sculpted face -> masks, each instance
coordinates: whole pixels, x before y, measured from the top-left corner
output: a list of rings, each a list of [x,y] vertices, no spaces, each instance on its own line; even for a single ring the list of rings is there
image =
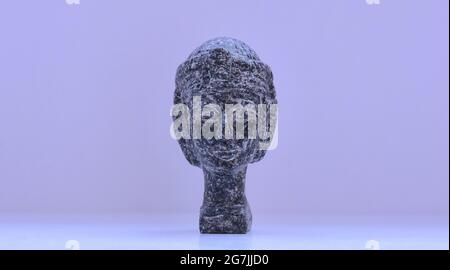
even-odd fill
[[[226,139],[224,136],[220,139],[213,138],[209,139],[203,137],[197,140],[193,140],[193,150],[197,153],[197,157],[201,165],[210,170],[231,170],[238,169],[252,162],[259,149],[259,142],[257,138],[249,139],[248,132],[248,117],[244,116],[244,139]],[[222,112],[214,112],[222,115],[222,134],[225,134],[228,121],[232,121],[233,129],[235,132],[237,129],[236,121],[228,118],[225,112],[225,104],[235,105],[239,104],[243,106],[252,105],[257,109],[256,105],[260,103],[260,97],[250,91],[241,89],[231,89],[229,90],[217,91],[213,93],[202,95],[202,101],[203,105],[212,104],[218,104],[221,108]],[[202,124],[211,117],[207,115],[202,115]]]
[[[226,123],[232,123],[234,132],[238,132],[235,119],[228,119],[226,111],[226,104],[233,105],[252,106],[256,112],[259,104],[276,104],[275,92],[272,79],[272,73],[269,67],[260,61],[255,52],[245,44],[234,39],[218,39],[207,42],[192,53],[184,63],[180,65],[177,71],[174,104],[187,104],[191,112],[193,111],[193,97],[201,97],[201,108],[209,104],[215,104],[220,107],[222,134],[225,134]],[[250,163],[258,161],[264,156],[265,152],[260,146],[260,138],[249,138],[248,134],[249,120],[247,111],[244,115],[244,138],[217,138],[207,139],[203,137],[195,139],[180,139],[179,143],[186,157],[191,164],[213,171],[240,169]],[[210,115],[201,115],[202,124],[207,121]],[[196,120],[191,116],[191,124]],[[256,119],[261,116],[257,114]]]

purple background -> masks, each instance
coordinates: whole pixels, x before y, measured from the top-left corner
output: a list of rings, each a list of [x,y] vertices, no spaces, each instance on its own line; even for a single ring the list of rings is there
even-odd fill
[[[94,212],[197,213],[202,199],[203,182],[201,170],[188,164],[177,144],[169,135],[170,112],[176,68],[192,50],[206,40],[219,36],[231,36],[247,42],[273,70],[280,111],[278,148],[248,170],[247,194],[255,216],[267,214],[382,215],[449,215],[449,67],[448,0],[381,0],[381,5],[367,5],[364,0],[333,1],[156,1],[81,0],[80,6],[69,6],[62,0],[54,1],[16,0],[1,2],[0,15],[0,212],[67,213]]]

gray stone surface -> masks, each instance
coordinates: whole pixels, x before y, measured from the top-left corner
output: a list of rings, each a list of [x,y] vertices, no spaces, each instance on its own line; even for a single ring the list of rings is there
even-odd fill
[[[256,53],[247,44],[232,38],[217,38],[206,42],[191,53],[187,60],[178,67],[176,78],[176,87],[174,97],[174,104],[187,104],[192,111],[192,96],[201,96],[203,105],[210,103],[221,104],[240,103],[244,105],[251,103],[277,104],[271,69],[266,64],[262,63]],[[193,139],[178,139],[178,141],[185,156],[192,165],[200,167],[204,173],[204,197],[200,212],[200,233],[245,233],[250,230],[252,221],[251,211],[245,195],[245,185],[247,165],[262,159],[266,152],[259,147],[260,139],[237,139]]]

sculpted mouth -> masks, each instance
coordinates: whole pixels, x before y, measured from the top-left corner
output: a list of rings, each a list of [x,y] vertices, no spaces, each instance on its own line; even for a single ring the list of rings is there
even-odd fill
[[[213,151],[213,155],[218,158],[224,161],[230,161],[236,158],[236,157],[239,152],[238,150],[215,150],[217,151]]]

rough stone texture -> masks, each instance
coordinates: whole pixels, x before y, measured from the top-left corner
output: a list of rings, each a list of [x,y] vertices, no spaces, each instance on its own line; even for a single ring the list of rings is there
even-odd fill
[[[249,103],[260,104],[277,104],[271,69],[266,64],[262,63],[256,53],[247,44],[232,38],[217,38],[206,42],[192,52],[188,59],[178,67],[176,78],[176,87],[174,97],[174,104],[184,103],[188,105],[192,111],[192,96],[202,96],[202,106],[209,103],[213,103],[221,105],[224,111],[224,104],[233,104],[240,103],[244,105]],[[204,197],[200,212],[200,233],[245,233],[250,230],[252,221],[251,211],[245,195],[245,180],[247,165],[262,159],[266,151],[259,149],[259,139],[249,139],[242,140],[230,139],[180,139],[179,143],[186,158],[192,165],[202,168],[204,175]]]

